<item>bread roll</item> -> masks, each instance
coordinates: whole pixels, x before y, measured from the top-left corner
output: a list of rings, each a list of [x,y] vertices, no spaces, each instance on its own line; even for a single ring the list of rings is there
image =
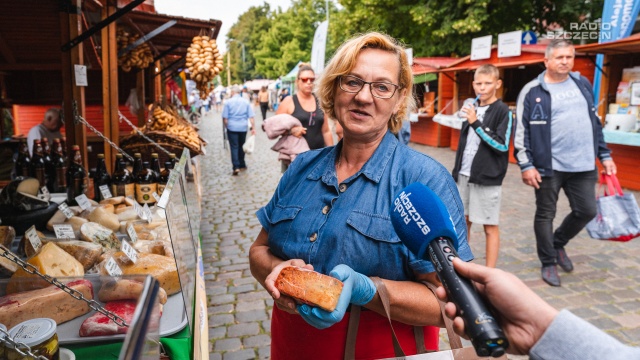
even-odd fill
[[[343,286],[342,282],[332,277],[310,270],[297,267],[287,267],[282,269],[275,282],[276,288],[282,293],[292,297],[302,302],[310,305],[319,307],[327,311],[332,311],[336,308]]]

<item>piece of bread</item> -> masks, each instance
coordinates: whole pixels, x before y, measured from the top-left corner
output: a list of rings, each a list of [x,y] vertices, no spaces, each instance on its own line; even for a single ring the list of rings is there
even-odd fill
[[[327,311],[332,311],[336,308],[343,286],[342,282],[332,277],[307,269],[296,267],[287,267],[282,269],[275,282],[276,288],[282,293],[292,297],[302,302],[310,305],[319,307]]]

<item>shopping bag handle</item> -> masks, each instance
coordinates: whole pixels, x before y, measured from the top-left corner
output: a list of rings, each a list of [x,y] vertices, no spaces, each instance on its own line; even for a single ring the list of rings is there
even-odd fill
[[[601,175],[600,185],[606,184],[604,192],[604,196],[609,196],[616,195],[623,196],[623,192],[618,179],[617,179],[616,175],[609,175],[603,172]]]

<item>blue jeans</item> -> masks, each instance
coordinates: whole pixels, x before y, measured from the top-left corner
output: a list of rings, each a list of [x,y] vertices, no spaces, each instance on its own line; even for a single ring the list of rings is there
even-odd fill
[[[595,187],[598,175],[597,170],[577,173],[554,171],[552,176],[543,177],[539,189],[535,190],[536,198],[536,210],[534,224],[534,229],[536,237],[538,256],[543,266],[556,264],[556,249],[562,248],[585,227],[587,223],[597,215],[597,207],[595,193]],[[569,201],[571,212],[565,218],[560,226],[553,232],[553,221],[555,217],[558,197],[560,189],[563,189]]]
[[[246,138],[246,132],[238,132],[227,130],[227,136],[229,141],[231,157],[232,165],[234,170],[242,168],[246,168],[246,165],[244,159],[245,154],[242,148],[245,142]]]

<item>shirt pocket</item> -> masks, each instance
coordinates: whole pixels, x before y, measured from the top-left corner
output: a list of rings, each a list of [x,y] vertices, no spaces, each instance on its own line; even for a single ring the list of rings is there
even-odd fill
[[[408,267],[407,249],[402,244],[393,228],[390,217],[385,215],[365,213],[356,210],[351,212],[347,220],[348,229],[345,235],[345,248],[339,262],[349,265],[354,269],[368,276],[378,276],[385,279],[396,280],[405,280],[409,275],[407,271]]]
[[[302,209],[301,207],[295,206],[288,206],[276,205],[269,218],[270,227],[269,232],[269,244],[270,248],[274,253],[277,256],[285,260],[290,258],[287,253],[290,251],[285,251],[285,246],[289,237],[291,236],[293,221]]]

